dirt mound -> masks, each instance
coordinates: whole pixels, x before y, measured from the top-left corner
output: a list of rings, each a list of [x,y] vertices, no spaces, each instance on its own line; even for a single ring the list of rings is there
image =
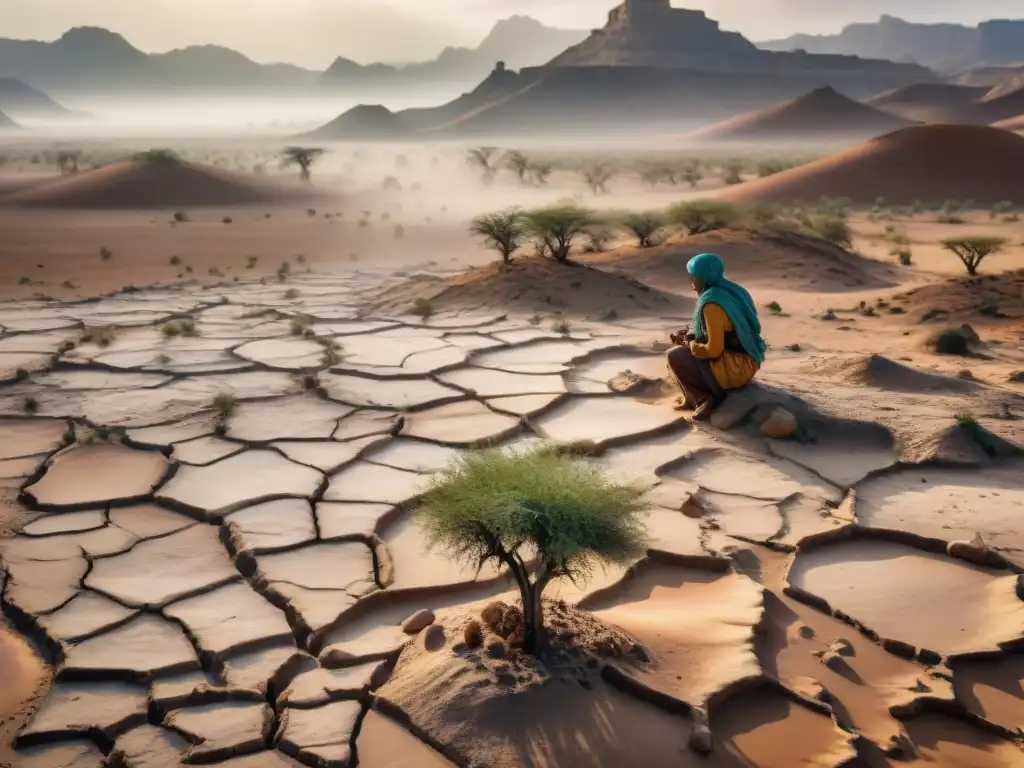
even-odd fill
[[[630,277],[612,274],[581,264],[561,264],[543,257],[526,257],[507,265],[495,263],[447,277],[420,276],[386,290],[373,301],[373,311],[400,314],[409,313],[416,302],[428,302],[436,309],[480,310],[501,307],[525,312],[558,313],[588,317],[623,316],[657,313],[664,315],[692,313],[693,304],[690,300],[652,288]]]
[[[738,116],[688,134],[685,138],[711,142],[746,142],[792,140],[821,140],[825,141],[848,140],[864,140],[910,126],[913,122],[848,98],[827,85],[794,99]]]
[[[257,204],[280,204],[310,200],[324,195],[311,187],[280,184],[263,178],[180,162],[140,161],[127,161],[38,185],[4,197],[2,205],[23,207],[95,210],[143,210],[179,207],[234,206]]]
[[[968,394],[977,390],[980,385],[968,380],[931,373],[913,368],[876,354],[870,356],[816,363],[808,368],[808,373],[831,378],[843,383],[871,387],[888,391],[908,393],[943,392]]]
[[[382,105],[359,105],[345,112],[332,121],[308,134],[308,138],[331,141],[340,140],[387,140],[408,137],[412,131],[400,116],[392,112]]]
[[[1016,199],[1020,191],[1018,180],[1024,172],[1024,136],[989,126],[948,125],[923,125],[901,130],[794,169],[725,190],[720,197],[733,202],[773,201],[777,202],[816,201],[823,197],[844,197],[859,203],[868,203],[883,197],[892,204],[903,205],[918,201],[940,201],[946,199],[971,199],[983,204]]]
[[[585,612],[561,603],[546,601],[544,608],[550,641],[540,659],[520,654],[511,639],[483,627],[481,604],[445,617],[423,631],[403,649],[389,681],[376,691],[379,710],[412,727],[465,766],[665,765],[691,766],[685,758],[689,723],[615,691],[602,680],[602,669],[613,662],[617,669],[630,670],[650,665],[648,651],[627,635]]]
[[[691,257],[712,250],[724,259],[729,277],[752,286],[784,286],[788,290],[830,293],[888,287],[898,283],[899,274],[895,268],[859,256],[831,243],[793,233],[769,235],[741,230],[725,230],[696,236],[646,249],[621,249],[603,254],[586,255],[585,262],[596,267],[624,274],[650,285],[656,285],[668,290],[687,293],[691,291],[685,264]]]
[[[984,86],[972,86],[941,83],[921,83],[884,92],[868,100],[867,105],[907,119],[922,122],[957,122],[959,118],[990,90]]]
[[[1024,323],[1024,273],[1018,271],[974,277],[958,277],[922,286],[894,295],[890,300],[890,306],[899,308],[901,314],[912,322],[958,323],[1014,325]]]

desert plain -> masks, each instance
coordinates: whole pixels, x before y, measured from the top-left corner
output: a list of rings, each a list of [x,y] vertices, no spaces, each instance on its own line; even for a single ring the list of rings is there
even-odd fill
[[[407,767],[1014,768],[1024,762],[1024,135],[973,120],[915,121],[942,105],[912,89],[862,103],[820,87],[801,97],[700,129],[630,140],[365,138],[393,118],[355,110],[346,124],[368,120],[357,141],[288,136],[102,138],[26,130],[0,136],[0,765],[34,768],[299,768]],[[547,587],[550,651],[536,658],[521,653],[496,617],[519,598],[506,570],[462,564],[428,545],[417,505],[435,473],[481,448],[522,452],[547,442],[644,491],[647,546],[643,557]],[[690,323],[695,304],[686,261],[712,251],[756,300],[769,352],[753,384],[735,391],[703,421],[676,407],[679,392],[664,363],[670,335]],[[507,263],[470,223],[490,213],[536,220],[539,210],[572,220],[563,260],[552,257],[560,234],[527,230]],[[319,149],[308,180],[278,163],[289,144]]]

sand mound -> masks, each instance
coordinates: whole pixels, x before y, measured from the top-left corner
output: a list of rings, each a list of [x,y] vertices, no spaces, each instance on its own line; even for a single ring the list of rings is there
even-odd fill
[[[923,122],[957,122],[959,118],[990,90],[984,86],[971,86],[940,83],[921,83],[885,92],[870,99],[867,104],[876,108],[907,119]]]
[[[835,360],[808,366],[808,373],[826,376],[847,384],[872,387],[889,391],[908,393],[943,392],[968,394],[977,390],[980,385],[971,381],[918,370],[876,354],[847,360]]]
[[[1015,199],[1020,191],[1018,179],[1024,174],[1024,137],[991,126],[927,125],[904,129],[794,169],[725,190],[720,197],[734,202],[816,200],[822,197],[845,197],[857,202],[871,202],[881,197],[894,204],[909,204],[916,200],[972,199],[982,204]]]
[[[402,118],[381,105],[360,105],[354,107],[320,128],[308,134],[308,138],[331,141],[336,140],[385,140],[408,137],[412,132]]]
[[[922,286],[894,295],[890,301],[891,307],[898,307],[903,315],[913,322],[970,323],[996,323],[1013,326],[1024,321],[1024,274],[1017,272],[1002,273],[975,277],[958,277]]]
[[[379,709],[410,725],[463,765],[498,767],[596,765],[690,766],[686,758],[687,719],[671,716],[618,692],[602,681],[602,667],[612,661],[624,667],[643,666],[648,658],[646,650],[629,637],[587,613],[560,603],[546,601],[544,610],[551,644],[539,659],[520,654],[510,640],[490,630],[482,620],[483,604],[449,616],[422,631],[413,643],[404,648],[389,681],[377,691]],[[465,631],[473,621],[483,630],[476,634]]]
[[[699,253],[713,251],[724,259],[729,277],[752,286],[778,286],[790,290],[830,293],[892,286],[898,283],[899,274],[895,268],[859,256],[831,243],[793,233],[769,235],[739,230],[724,230],[696,236],[646,249],[620,249],[613,252],[585,256],[587,263],[599,268],[628,275],[647,284],[678,292],[689,293],[691,289],[685,267],[688,260]]]
[[[562,312],[575,316],[602,317],[613,311],[619,317],[641,314],[690,314],[693,305],[691,301],[650,287],[629,277],[611,274],[579,264],[560,264],[548,258],[526,257],[507,265],[496,263],[448,277],[420,276],[386,290],[374,300],[373,311],[400,314],[408,312],[417,300],[429,301],[435,309],[481,310],[499,307],[521,311],[547,313]]]
[[[2,198],[3,205],[39,208],[140,210],[179,207],[218,206],[235,206],[255,204],[281,204],[313,199],[324,194],[308,186],[289,186],[258,177],[180,162],[159,162],[127,161],[38,185]]]
[[[686,138],[712,142],[802,141],[811,140],[864,140],[910,126],[912,121],[892,115],[849,98],[827,86],[810,92],[800,97],[735,117],[686,135]]]

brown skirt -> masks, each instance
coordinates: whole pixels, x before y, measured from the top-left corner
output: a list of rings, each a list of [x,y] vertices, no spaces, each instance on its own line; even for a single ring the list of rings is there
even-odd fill
[[[670,371],[682,390],[688,408],[695,409],[706,403],[712,407],[722,402],[726,396],[726,392],[718,383],[708,362],[694,357],[688,346],[677,346],[667,352],[667,362]]]

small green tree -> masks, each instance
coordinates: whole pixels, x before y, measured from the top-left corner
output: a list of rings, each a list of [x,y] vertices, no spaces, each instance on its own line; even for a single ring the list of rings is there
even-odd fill
[[[670,207],[666,213],[669,222],[684,227],[691,236],[724,229],[738,222],[739,218],[739,212],[735,207],[727,203],[713,200],[699,200],[690,202],[681,202]]]
[[[973,276],[977,274],[978,266],[988,255],[998,252],[1006,245],[1006,239],[994,237],[974,236],[947,239],[942,241],[943,247],[957,255],[963,263],[969,275]]]
[[[301,181],[309,182],[311,178],[311,167],[325,154],[326,150],[319,148],[311,148],[296,146],[292,146],[284,149],[281,154],[281,167],[298,166]]]
[[[651,247],[654,243],[654,239],[657,234],[666,224],[665,216],[657,211],[649,211],[645,212],[631,212],[624,215],[622,219],[622,226],[630,232],[637,239],[639,247],[644,248]]]
[[[79,163],[83,152],[76,150],[64,150],[57,153],[57,164],[62,175],[72,175],[79,172]]]
[[[418,511],[430,544],[457,560],[477,565],[478,570],[493,560],[507,566],[519,588],[524,618],[524,651],[535,655],[544,645],[542,593],[552,580],[565,576],[574,582],[588,578],[596,565],[607,563],[629,563],[645,554],[647,543],[643,514],[647,508],[642,487],[612,482],[598,467],[546,446],[526,453],[495,450],[469,453],[435,476]]]
[[[156,164],[177,165],[183,162],[181,156],[172,150],[160,148],[156,148],[140,152],[135,154],[132,159],[138,162]]]
[[[512,208],[499,212],[483,214],[474,218],[470,223],[469,229],[470,233],[481,238],[486,246],[498,252],[502,257],[504,263],[509,263],[515,254],[521,247],[529,233],[529,227],[522,211],[516,208]]]
[[[560,262],[567,261],[577,237],[587,234],[588,229],[594,222],[594,215],[590,210],[571,204],[565,204],[536,209],[525,214],[530,233],[539,239],[547,253]]]

